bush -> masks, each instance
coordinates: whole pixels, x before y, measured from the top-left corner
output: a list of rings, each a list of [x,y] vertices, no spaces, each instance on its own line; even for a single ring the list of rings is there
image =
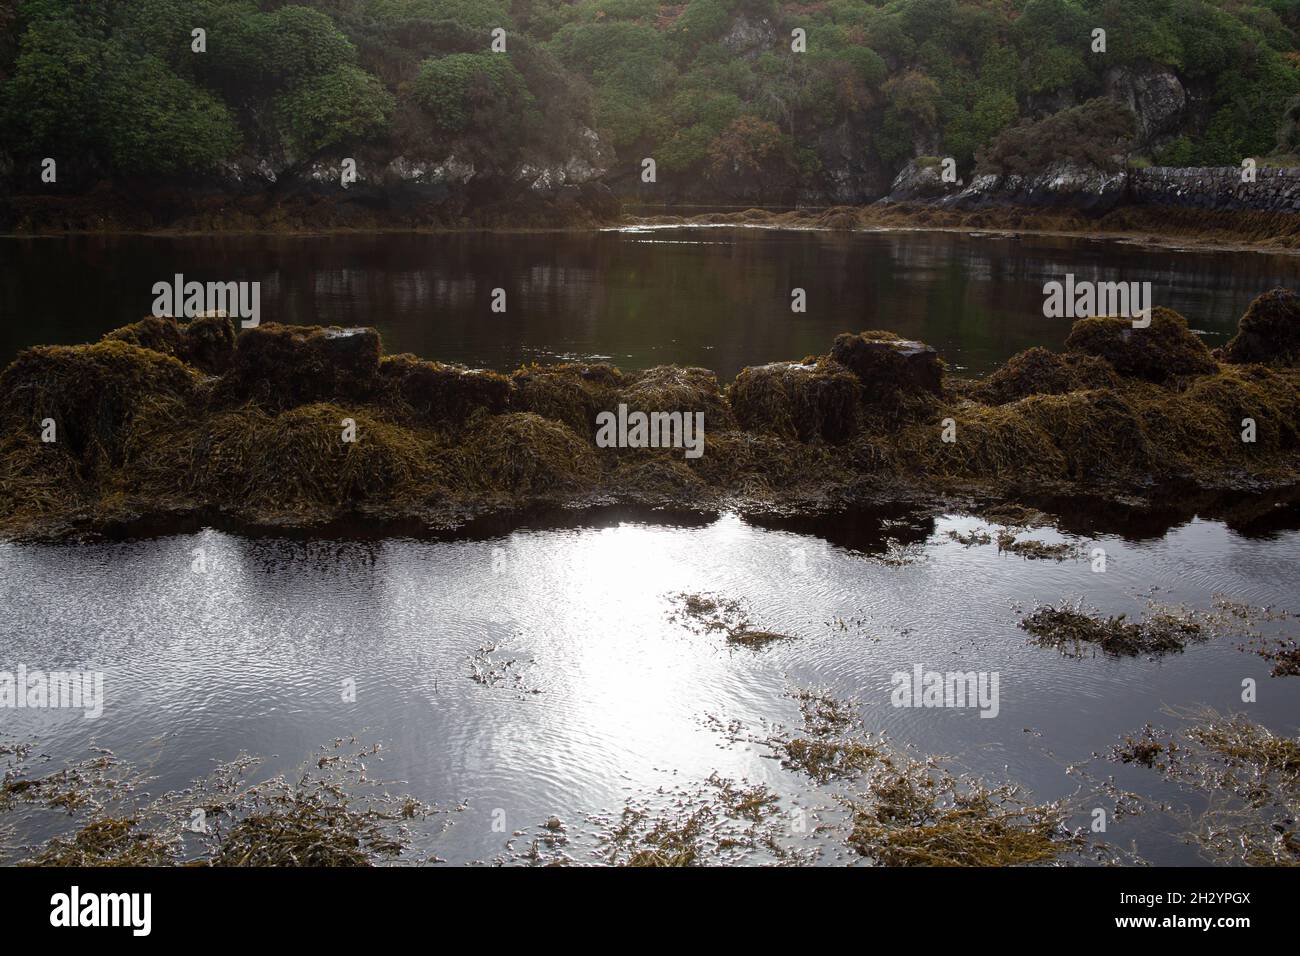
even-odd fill
[[[1113,171],[1122,167],[1122,159],[1134,130],[1134,117],[1130,110],[1114,101],[1098,98],[1059,112],[1036,122],[1024,123],[1004,130],[977,158],[980,171],[1002,174],[1033,175],[1063,160]]]
[[[353,66],[342,66],[331,73],[306,81],[276,100],[274,110],[277,124],[291,148],[302,158],[308,158],[338,145],[379,135],[387,126],[394,108],[394,100],[375,77]]]
[[[506,55],[493,53],[473,54],[464,53],[425,60],[412,87],[412,95],[416,102],[431,115],[440,129],[455,133],[484,128],[494,123],[516,122],[520,113],[531,108],[533,101],[524,79]]]

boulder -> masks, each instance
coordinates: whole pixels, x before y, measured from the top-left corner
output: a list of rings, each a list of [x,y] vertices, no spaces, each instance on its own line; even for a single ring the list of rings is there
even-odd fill
[[[902,339],[893,333],[881,331],[865,331],[858,334],[842,333],[836,337],[830,355],[831,359],[853,372],[861,382],[863,398],[867,401],[891,400],[900,393],[911,394],[927,393],[938,395],[942,390],[943,365],[936,350],[921,342]]]

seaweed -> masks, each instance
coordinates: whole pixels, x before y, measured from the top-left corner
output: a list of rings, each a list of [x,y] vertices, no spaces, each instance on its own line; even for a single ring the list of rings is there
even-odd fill
[[[88,822],[69,837],[55,837],[37,853],[20,864],[27,866],[80,867],[164,866],[173,864],[176,847],[141,829],[138,821],[132,818],[105,817]]]
[[[74,830],[58,835],[19,859],[20,866],[369,866],[399,860],[410,846],[406,822],[426,818],[439,811],[366,776],[365,761],[379,752],[378,745],[350,752],[340,737],[294,779],[277,777],[251,784],[246,778],[259,761],[243,755],[183,790],[149,796],[142,791],[148,781],[107,752],[35,779],[9,770],[0,793],[0,809],[14,800],[63,813],[76,822]]]
[[[512,391],[511,408],[518,411],[529,412],[565,424],[578,435],[593,442],[596,429],[596,416],[600,411],[615,409],[623,383],[622,371],[607,365],[588,365],[565,363],[546,367],[535,364],[518,370],[511,375]]]
[[[773,821],[780,805],[777,796],[764,786],[745,784],[713,773],[704,785],[678,793],[671,808],[656,811],[629,801],[616,821],[606,821],[600,840],[602,861],[609,865],[633,867],[681,867],[718,864],[738,860],[742,854],[762,849],[781,862],[804,859],[778,843],[779,826]]]
[[[1084,353],[1056,353],[1042,347],[1034,347],[1013,356],[1002,366],[973,386],[968,394],[985,404],[1003,405],[1034,394],[1058,394],[1098,388],[1117,388],[1120,384],[1119,376],[1105,359]]]
[[[149,316],[139,321],[109,332],[103,337],[103,341],[120,341],[171,356],[208,374],[221,374],[229,368],[236,346],[236,334],[232,320],[223,313],[202,314],[183,324],[171,316]]]
[[[1300,358],[1300,298],[1291,290],[1280,288],[1262,294],[1253,301],[1240,321],[1237,334],[1223,349],[1224,361],[1234,363],[1256,363],[1294,366]]]
[[[1067,351],[1081,352],[1104,359],[1121,375],[1138,377],[1155,382],[1163,382],[1174,376],[1208,374],[1217,370],[1217,363],[1204,342],[1189,329],[1185,317],[1170,309],[1156,306],[1151,312],[1149,326],[1135,329],[1132,318],[1113,316],[1085,318],[1076,322],[1065,344]]]
[[[1095,646],[1108,656],[1121,657],[1148,654],[1156,656],[1183,651],[1188,643],[1206,640],[1209,636],[1205,627],[1191,616],[1161,610],[1138,622],[1129,622],[1124,614],[1106,617],[1088,609],[1080,602],[1040,605],[1020,620],[1019,626],[1033,635],[1033,643],[1039,646],[1056,648],[1070,656],[1082,656],[1084,645]]]
[[[213,398],[221,404],[242,404],[250,401],[271,409],[283,409],[316,402],[365,399],[373,395],[381,385],[380,372],[381,342],[377,331],[370,328],[349,328],[283,325],[275,323],[265,323],[240,334],[229,371],[220,379]]]
[[[742,369],[728,393],[738,423],[747,430],[767,430],[784,439],[807,442],[819,439],[831,443],[843,442],[855,434],[859,426],[862,389],[856,376],[835,363],[822,360],[812,364],[780,363]]]
[[[695,367],[659,366],[650,369],[624,374],[618,400],[627,404],[630,411],[704,413],[706,428],[718,431],[728,430],[735,427],[735,419],[713,371]]]
[[[960,777],[924,761],[913,760],[880,766],[870,777],[866,792],[845,801],[852,814],[852,829],[846,841],[851,848],[881,866],[1018,866],[1055,863],[1065,854],[1083,850],[1084,840],[1065,826],[1066,810],[1058,803],[1034,804],[1026,800],[1020,788],[1009,784],[992,786],[964,775]]]
[[[764,631],[751,626],[748,612],[742,602],[710,594],[682,594],[668,596],[674,607],[667,617],[698,633],[723,633],[727,639],[727,643],[756,651],[779,641],[795,640],[791,636],[773,631]]]
[[[999,532],[996,539],[999,552],[1011,553],[1026,559],[1046,559],[1060,562],[1072,558],[1078,557],[1080,550],[1077,544],[1070,542],[1047,543],[1036,539],[1018,540],[1012,532],[1005,530]]]
[[[669,596],[674,608],[669,618],[701,634],[723,633],[728,644],[756,650],[777,642],[792,640],[792,636],[754,628],[742,602],[709,594],[691,594],[682,593]]]
[[[1201,809],[1174,814],[1186,824],[1186,838],[1200,847],[1213,861],[1229,865],[1300,866],[1300,739],[1278,735],[1243,714],[1222,714],[1211,709],[1168,711],[1184,723],[1177,733],[1147,726],[1137,734],[1128,736],[1111,751],[1111,760],[1137,763],[1202,796]]]
[[[1300,481],[1300,369],[1279,365],[1214,363],[1180,318],[1158,311],[1150,329],[1114,328],[1095,318],[1076,323],[1073,349],[1061,355],[1030,349],[981,384],[948,383],[934,350],[881,331],[839,336],[828,355],[746,369],[724,390],[708,370],[668,366],[627,373],[606,365],[530,366],[507,376],[399,355],[383,357],[377,332],[267,325],[242,332],[225,371],[215,376],[177,357],[182,327],[172,320],[136,323],[93,345],[28,348],[0,376],[0,534],[57,537],[114,527],[140,518],[211,509],[257,523],[310,525],[359,512],[439,525],[539,502],[580,506],[615,501],[710,508],[736,504],[789,511],[888,499],[974,493],[1005,500],[1032,484],[1036,491],[1149,491],[1157,483],[1190,483],[1203,488],[1259,488]],[[596,415],[623,403],[642,411],[703,412],[708,430],[703,456],[686,460],[658,449],[594,447]],[[357,442],[339,441],[345,417],[357,425]],[[57,442],[41,442],[44,418],[56,422]],[[1180,366],[1169,358],[1178,349],[1197,358]]]
[[[191,405],[199,396],[201,375],[173,357],[122,342],[110,341],[87,346],[45,346],[26,349],[0,374],[0,394],[4,399],[0,417],[8,430],[40,435],[42,421],[47,418],[54,420],[56,441],[91,470],[120,460],[122,434],[142,405],[156,398],[167,398]]]
[[[424,361],[408,353],[382,357],[378,372],[384,391],[383,402],[388,408],[395,409],[405,421],[458,426],[477,413],[499,414],[509,406],[512,389],[510,379],[494,372]]]

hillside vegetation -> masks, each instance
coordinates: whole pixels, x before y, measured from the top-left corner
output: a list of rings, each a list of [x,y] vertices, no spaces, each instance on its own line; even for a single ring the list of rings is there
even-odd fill
[[[1035,136],[1016,136],[1014,128],[1105,95],[1139,113],[1130,152],[1158,165],[1228,165],[1300,149],[1300,2],[1285,0],[838,0],[786,4],[770,0],[576,0],[262,0],[0,0],[0,168],[14,191],[35,191],[41,157],[59,157],[61,186],[76,190],[106,180],[291,182],[325,161],[355,155],[364,170],[389,169],[394,159],[429,164],[429,180],[552,185],[602,179],[620,192],[656,198],[822,198],[844,202],[879,196],[909,158],[951,155],[966,176],[987,153],[1006,169],[1031,163]],[[646,156],[657,162],[657,192],[648,195],[639,173]],[[505,30],[506,52],[491,52],[492,30]],[[206,52],[192,51],[194,28],[206,30]],[[793,52],[794,30],[806,31],[806,52]],[[1106,30],[1106,52],[1092,51],[1097,28]],[[1090,147],[1087,129],[1078,131],[1079,150]]]

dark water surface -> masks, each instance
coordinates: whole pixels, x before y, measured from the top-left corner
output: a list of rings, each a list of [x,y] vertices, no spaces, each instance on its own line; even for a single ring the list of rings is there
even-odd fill
[[[1088,825],[1090,808],[1115,803],[1066,770],[1145,725],[1179,726],[1163,709],[1171,704],[1241,711],[1241,680],[1252,676],[1261,687],[1250,717],[1292,735],[1300,712],[1300,681],[1269,677],[1266,663],[1223,638],[1162,659],[1072,659],[1028,644],[1016,608],[1071,595],[1106,612],[1141,617],[1150,601],[1208,609],[1219,592],[1248,603],[1296,608],[1300,530],[1275,530],[1248,536],[1217,521],[1192,520],[1156,536],[1035,534],[1108,551],[1107,570],[1096,574],[1088,560],[1026,561],[988,545],[965,547],[947,535],[989,525],[968,517],[863,516],[831,538],[762,527],[726,513],[688,523],[595,522],[460,541],[291,541],[206,531],[154,540],[75,546],[0,545],[4,660],[104,670],[107,705],[98,721],[61,711],[10,711],[0,724],[4,737],[34,740],[40,753],[64,757],[103,747],[157,775],[156,788],[178,788],[244,751],[269,757],[261,772],[291,772],[336,735],[383,744],[369,769],[424,800],[465,809],[420,835],[416,844],[452,861],[490,860],[504,853],[511,832],[524,850],[552,814],[567,822],[571,856],[590,863],[599,849],[600,818],[615,818],[626,801],[654,807],[713,773],[768,786],[817,821],[836,822],[835,786],[816,789],[757,745],[732,739],[801,723],[791,691],[817,687],[854,702],[865,727],[925,753],[947,753],[964,772],[1025,783],[1037,799],[1069,799],[1074,825]],[[999,672],[1001,710],[992,720],[971,709],[904,709],[890,704],[890,675],[920,663],[927,669]],[[690,631],[670,618],[672,592],[715,592],[746,601],[756,625],[798,638],[756,652]],[[1197,859],[1158,814],[1116,820],[1107,838],[1156,862],[1187,863]],[[1155,800],[1176,796],[1153,770],[1102,763],[1099,775]],[[500,683],[472,680],[475,656],[491,645]],[[854,857],[829,836],[823,863]],[[341,682],[357,681],[356,702],[341,701]],[[193,554],[203,548],[207,573],[194,573]],[[31,821],[17,837],[35,840],[43,831]],[[508,832],[492,829],[495,811],[504,811]]]
[[[1042,284],[1071,272],[1079,279],[1152,283],[1155,303],[1182,311],[1212,347],[1226,340],[1251,298],[1270,287],[1300,285],[1300,257],[1155,249],[1107,241],[913,232],[839,234],[725,227],[540,234],[261,236],[0,239],[0,364],[29,344],[85,342],[151,311],[153,284],[181,272],[189,280],[262,282],[262,321],[377,326],[389,351],[502,370],[565,359],[606,361],[631,369],[671,362],[713,368],[725,384],[743,366],[825,353],[835,333],[873,328],[890,330],[933,344],[955,368],[981,375],[1018,351],[1036,344],[1060,346],[1072,320],[1042,317]],[[790,312],[792,288],[807,291],[807,313]],[[508,312],[490,311],[493,288],[506,289]]]

